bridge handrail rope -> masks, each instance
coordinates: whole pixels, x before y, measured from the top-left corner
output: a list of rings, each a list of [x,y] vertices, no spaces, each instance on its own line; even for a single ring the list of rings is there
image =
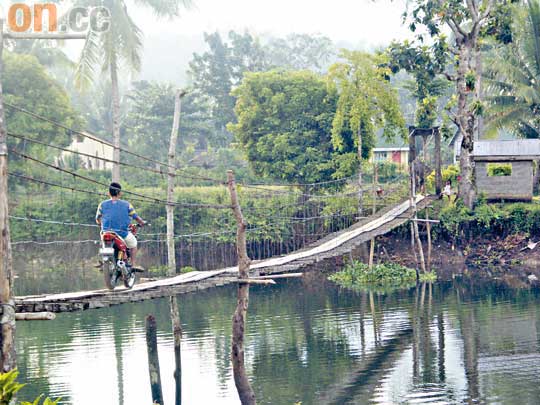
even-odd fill
[[[78,135],[87,138],[104,145],[111,145],[111,143],[101,139],[97,136],[92,134],[87,131],[80,131],[30,111],[24,108],[14,105],[10,103],[4,102],[4,106],[11,108],[40,120],[44,121],[68,131],[69,133]],[[132,151],[124,147],[120,147],[119,150],[124,153],[157,165],[164,166],[162,167],[170,168],[169,164],[148,157]],[[178,172],[182,172],[185,177],[195,179],[215,182],[222,185],[226,184],[225,180],[211,178],[211,177],[200,176],[191,174],[185,170],[176,167],[171,167]],[[76,153],[75,151],[71,151],[72,153]]]
[[[283,221],[266,224],[250,228],[248,223],[247,233],[253,232],[284,225],[285,220],[290,224],[306,222],[318,219],[323,219],[337,217],[346,217],[356,215],[351,213],[345,214],[336,214],[317,216],[305,218],[297,217],[275,217],[283,220]],[[99,243],[98,239],[88,239],[84,240],[65,240],[43,241],[28,240],[22,241],[13,241],[12,245],[32,244],[41,245],[66,244],[78,244],[94,242]],[[97,224],[74,223],[23,217],[15,216],[8,216],[12,219],[41,223],[48,223],[57,225],[89,227],[98,227]],[[220,235],[227,234],[236,234],[236,229],[212,232],[202,232],[186,234],[174,235],[174,239],[191,238],[195,237]],[[140,233],[139,236],[165,236],[167,233]],[[158,242],[166,242],[166,239],[160,239],[150,240],[140,239],[139,243]]]
[[[6,106],[64,129],[68,132],[82,136],[105,145],[110,145],[110,142],[103,140],[87,131],[80,131],[30,111],[24,108],[9,103],[5,103]],[[356,174],[344,178],[311,183],[274,184],[258,184],[238,183],[244,187],[264,189],[263,186],[270,187],[295,187],[314,186],[337,183],[347,181],[356,178]],[[40,141],[18,134],[8,132],[8,135],[25,141],[34,143],[86,157],[110,163],[117,163],[115,160],[99,157]],[[120,151],[151,163],[167,168],[171,167],[167,163],[159,161],[137,153],[123,147],[119,147]],[[176,167],[172,167],[178,172],[182,173],[184,177],[199,180],[215,182],[222,185],[226,185],[225,181],[206,176],[202,176],[191,174],[185,170]],[[153,168],[140,166],[125,162],[119,160],[118,164],[125,166],[152,172],[158,174],[163,175],[168,173],[161,170],[157,170]],[[268,189],[266,191],[277,191]]]
[[[230,206],[226,205],[189,203],[183,203],[171,201],[168,201],[138,193],[126,190],[121,190],[126,194],[137,196],[138,198],[131,199],[135,201],[154,202],[169,205],[204,208],[226,209],[230,209]],[[23,158],[32,161],[50,168],[70,175],[88,182],[93,183],[108,188],[110,185],[77,173],[40,160],[20,152],[12,148],[8,148],[10,152]]]
[[[77,151],[44,142],[30,138],[17,134],[8,131],[8,135],[15,138],[23,140],[27,142],[33,143],[48,147],[70,153],[77,155],[82,156],[101,161],[108,163],[116,163],[116,161],[114,160],[89,154],[83,152]],[[148,167],[140,166],[133,164],[121,161],[117,162],[123,166],[143,170],[162,175],[166,175],[169,174],[165,171],[155,169]],[[213,180],[209,178],[205,178],[205,180]]]
[[[274,183],[276,184],[268,183],[254,183],[242,184],[243,186],[258,187],[262,186],[273,187],[273,186],[278,187],[282,186],[297,187],[314,186],[337,183],[357,178],[357,175],[353,175],[339,179],[310,183]]]

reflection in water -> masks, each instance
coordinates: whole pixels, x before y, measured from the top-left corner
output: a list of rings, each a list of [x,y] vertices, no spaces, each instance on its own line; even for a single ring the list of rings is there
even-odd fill
[[[247,369],[260,404],[327,404],[476,403],[535,404],[540,396],[540,387],[537,381],[540,370],[540,294],[535,290],[511,290],[494,284],[473,285],[467,281],[426,285],[386,295],[370,292],[355,292],[337,287],[319,273],[311,273],[302,280],[280,280],[276,287],[251,287],[246,353]],[[52,322],[18,323],[18,349],[21,378],[29,383],[21,399],[29,399],[42,392],[52,396],[63,396],[65,404],[119,404],[134,405],[151,403],[144,333],[144,318],[149,312],[157,316],[158,339],[165,403],[174,403],[174,365],[173,344],[167,300],[161,299],[80,313],[61,314]],[[184,332],[182,347],[184,404],[238,404],[230,367],[230,321],[235,305],[235,287],[230,286],[179,296]]]

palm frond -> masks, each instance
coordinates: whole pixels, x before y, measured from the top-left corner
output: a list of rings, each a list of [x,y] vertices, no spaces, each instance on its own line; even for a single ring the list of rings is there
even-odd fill
[[[114,47],[115,46],[117,50],[117,55],[121,57],[129,69],[135,72],[139,72],[141,67],[141,57],[143,46],[143,36],[142,32],[132,20],[124,3],[118,2],[115,11]]]
[[[81,90],[86,90],[94,80],[95,76],[95,69],[99,62],[101,54],[99,37],[95,32],[90,31],[87,36],[85,43],[81,52],[80,57],[75,72],[75,86]]]

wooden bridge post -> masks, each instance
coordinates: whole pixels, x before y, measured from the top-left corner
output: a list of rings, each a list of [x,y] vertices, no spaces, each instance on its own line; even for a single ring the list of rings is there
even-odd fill
[[[418,249],[419,256],[421,268],[423,273],[426,273],[426,267],[424,254],[422,245],[419,234],[418,225],[418,220],[416,200],[416,192],[415,169],[415,163],[413,160],[410,170],[411,174],[410,185],[410,204],[413,211],[412,227],[413,227],[414,238]]]
[[[157,327],[155,317],[149,314],[146,318],[146,336],[148,359],[149,371],[152,399],[153,403],[161,405],[164,405],[163,398],[158,354],[157,339]]]
[[[358,188],[359,186],[358,195],[358,215],[359,219],[363,217],[363,194],[362,161],[362,135],[360,127],[358,129],[358,141],[357,152],[359,164],[358,175]]]
[[[12,293],[12,266],[9,221],[8,208],[8,164],[7,131],[4,112],[2,86],[0,81],[0,301],[1,309],[0,332],[0,372],[6,372],[16,367],[15,334],[15,308]],[[3,20],[0,18],[0,80],[2,77],[3,65],[2,61],[3,41]]]
[[[376,213],[377,201],[377,187],[378,177],[377,164],[374,160],[373,165],[373,172],[372,191],[373,197],[372,195],[373,201],[372,214],[374,215]],[[373,268],[374,259],[375,243],[375,237],[370,240],[369,265],[369,269]]]
[[[440,196],[442,192],[442,175],[441,164],[442,166],[441,157],[441,136],[440,131],[438,127],[433,129],[434,141],[435,163],[435,182],[436,196]]]
[[[240,400],[243,405],[251,405],[256,404],[255,395],[248,379],[245,367],[244,348],[244,335],[249,298],[249,276],[250,260],[247,254],[246,239],[246,232],[247,224],[242,214],[241,208],[239,203],[233,171],[227,171],[228,187],[230,193],[233,212],[237,223],[237,236],[238,278],[237,307],[233,316],[232,337],[232,361],[235,384],[239,395]]]
[[[181,106],[181,99],[186,93],[182,91],[178,90],[175,95],[175,104],[172,129],[170,137],[168,157],[168,177],[167,200],[166,210],[167,222],[167,237],[168,259],[168,275],[173,277],[176,273],[176,262],[174,238],[174,186],[176,174],[176,147],[180,120]]]
[[[182,377],[181,362],[181,348],[182,330],[179,311],[176,296],[171,296],[169,299],[169,303],[171,316],[174,341],[175,369],[174,373],[175,385],[175,405],[181,405],[182,401],[182,388],[181,381]]]

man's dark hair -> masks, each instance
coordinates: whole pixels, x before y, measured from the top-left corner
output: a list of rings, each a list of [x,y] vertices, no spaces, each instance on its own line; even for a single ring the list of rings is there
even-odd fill
[[[109,188],[109,192],[112,197],[114,197],[118,196],[121,190],[122,189],[120,184],[115,182],[114,182],[110,184]]]

